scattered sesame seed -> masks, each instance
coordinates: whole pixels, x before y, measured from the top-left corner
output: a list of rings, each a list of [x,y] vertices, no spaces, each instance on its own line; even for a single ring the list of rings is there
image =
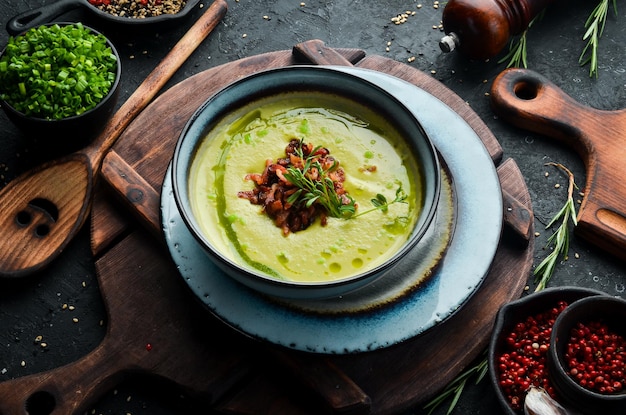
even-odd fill
[[[242,38],[246,38],[247,36],[248,35],[244,33],[243,35],[242,33]]]
[[[434,75],[435,73],[436,75],[436,70],[431,70],[430,73]]]
[[[540,236],[540,232],[536,232],[534,233],[535,237],[539,237]]]
[[[559,183],[557,183],[554,185],[555,186],[553,187],[557,189],[561,187]]]
[[[301,2],[300,5],[302,7],[306,6],[305,5],[305,2]]]
[[[549,175],[549,172],[545,172],[544,175],[546,177],[550,176]]]
[[[574,256],[576,259],[579,259],[580,257],[579,253],[575,253]]]
[[[64,310],[68,308],[68,304],[66,303],[64,303],[61,308]]]
[[[23,368],[24,367],[26,366],[26,363],[23,359],[20,364]]]
[[[406,60],[410,63],[414,61],[415,61],[416,58],[413,56],[410,57]]]
[[[46,348],[48,346],[46,342],[41,342],[40,345],[41,348]]]
[[[75,307],[72,305],[71,305],[67,308],[71,311],[75,310]]]
[[[79,319],[75,317],[71,320],[75,323],[78,323]]]
[[[269,20],[270,19],[268,15],[264,15],[263,18],[265,20]]]
[[[43,336],[39,335],[35,337],[34,342],[37,343],[41,342],[43,338]]]
[[[490,93],[489,92],[485,92],[484,95],[485,96],[490,96]]]

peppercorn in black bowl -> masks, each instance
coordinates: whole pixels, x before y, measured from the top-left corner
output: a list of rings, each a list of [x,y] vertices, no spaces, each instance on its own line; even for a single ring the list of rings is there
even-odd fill
[[[626,412],[626,323],[626,300],[609,296],[600,296],[581,299],[571,304],[555,321],[548,356],[548,368],[551,381],[559,398],[568,406],[585,415],[622,414]]]
[[[52,23],[36,27],[11,38],[0,56],[0,104],[10,120],[25,133],[28,139],[44,147],[49,147],[54,138],[54,145],[62,145],[70,143],[87,144],[110,118],[117,102],[121,69],[119,56],[113,44],[102,34],[79,23]],[[60,144],[57,136],[63,139]]]
[[[550,348],[550,338],[554,324],[559,315],[577,300],[592,296],[604,296],[604,292],[578,287],[557,287],[543,290],[503,305],[498,312],[489,347],[489,375],[497,397],[506,415],[523,415],[525,398],[531,387],[541,388],[561,404],[547,371],[547,358]]]

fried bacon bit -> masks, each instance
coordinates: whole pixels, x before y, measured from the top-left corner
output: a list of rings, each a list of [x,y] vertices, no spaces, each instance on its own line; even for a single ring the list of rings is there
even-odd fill
[[[240,198],[248,199],[252,204],[261,205],[264,211],[274,222],[276,226],[282,229],[283,235],[287,236],[291,232],[307,229],[319,216],[323,227],[327,224],[328,210],[320,203],[306,204],[300,198],[292,203],[289,202],[289,197],[301,189],[286,178],[285,174],[291,167],[300,170],[306,178],[315,181],[319,181],[322,175],[332,180],[335,192],[344,204],[353,203],[343,187],[345,176],[343,169],[337,167],[338,163],[330,154],[328,149],[321,147],[314,148],[311,143],[306,144],[294,137],[285,148],[285,158],[279,158],[275,163],[270,159],[266,160],[265,170],[261,173],[250,173],[245,176],[245,180],[253,181],[256,185],[253,190],[237,192]],[[310,164],[307,172],[303,171],[308,160],[317,161],[322,168],[322,172]]]

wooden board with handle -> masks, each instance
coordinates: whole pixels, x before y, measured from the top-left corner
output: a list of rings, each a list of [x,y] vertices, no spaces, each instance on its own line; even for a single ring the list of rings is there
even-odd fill
[[[282,413],[296,415],[323,413],[360,414],[387,414],[398,413],[433,396],[485,349],[498,306],[521,295],[532,265],[533,239],[521,245],[503,238],[486,279],[473,297],[445,323],[416,338],[394,346],[373,352],[342,356],[310,354],[283,349],[248,339],[220,322],[198,304],[187,290],[169,257],[161,236],[158,211],[161,183],[179,133],[194,110],[207,98],[229,82],[259,70],[305,62],[301,47],[297,52],[279,51],[251,57],[210,69],[191,77],[166,91],[137,117],[105,158],[101,175],[103,182],[94,202],[92,218],[92,244],[101,291],[108,313],[108,331],[101,345],[78,362],[47,372],[0,384],[0,395],[11,392],[15,406],[27,400],[42,388],[66,410],[57,413],[76,413],[129,373],[139,372],[167,379],[174,385],[219,412],[234,414]],[[501,162],[501,149],[496,139],[476,114],[457,96],[430,76],[401,63],[377,56],[366,57],[362,51],[350,49],[327,50],[319,41],[304,45],[331,55],[337,53],[350,64],[391,74],[417,85],[440,99],[460,114],[481,138],[496,164],[503,190],[519,210],[517,229],[533,230],[529,193],[517,165],[510,159]],[[76,392],[84,390],[84,384],[90,385],[89,394],[79,403]],[[14,413],[4,407],[0,402],[0,413]],[[90,378],[76,377],[79,373],[90,373]],[[63,378],[63,388],[54,383]]]
[[[516,126],[554,138],[575,149],[585,163],[587,176],[583,200],[578,212],[578,226],[574,229],[578,235],[622,260],[626,260],[626,161],[626,109],[611,111],[595,109],[578,103],[545,77],[534,71],[523,69],[509,69],[501,73],[494,81],[490,94],[494,111],[502,118]]]

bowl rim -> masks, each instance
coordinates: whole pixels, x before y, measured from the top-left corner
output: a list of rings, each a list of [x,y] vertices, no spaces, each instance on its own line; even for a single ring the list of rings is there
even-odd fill
[[[562,348],[567,343],[567,339],[559,339],[558,336],[562,330],[571,329],[571,325],[565,326],[566,321],[573,318],[572,324],[579,320],[579,316],[585,321],[599,317],[598,313],[581,314],[590,303],[615,304],[621,306],[623,310],[623,314],[626,315],[626,300],[619,297],[608,295],[601,296],[593,296],[582,298],[570,304],[556,319],[553,328],[550,340],[550,346],[548,350],[548,360],[552,362],[551,368],[556,368],[558,372],[558,379],[566,383],[567,387],[574,390],[579,394],[584,395],[589,398],[606,402],[622,402],[626,403],[626,388],[617,393],[611,394],[603,394],[584,387],[571,378],[567,372],[564,360],[564,356],[561,352]],[[549,371],[551,377],[557,376],[553,371]],[[623,332],[626,333],[626,327]]]
[[[51,26],[56,25],[63,26],[76,25],[79,23],[85,28],[96,35],[100,35],[104,37],[108,46],[116,58],[116,74],[115,79],[109,90],[96,106],[78,115],[57,119],[51,119],[38,117],[27,115],[16,109],[6,100],[0,98],[0,106],[5,110],[11,113],[15,116],[27,120],[46,125],[50,125],[62,122],[68,122],[86,117],[96,112],[109,102],[117,93],[121,82],[122,68],[120,55],[117,49],[109,37],[103,33],[81,22],[55,21],[53,22],[43,23],[28,29],[14,37],[20,36],[32,29],[44,26]],[[6,46],[0,52],[0,58],[5,54]]]
[[[217,265],[242,272],[254,281],[251,286],[260,291],[266,291],[257,285],[278,287],[282,290],[293,291],[309,290],[315,297],[314,291],[349,287],[361,280],[366,280],[375,274],[383,274],[403,257],[413,248],[428,229],[435,215],[441,187],[440,161],[436,149],[419,122],[408,108],[388,91],[373,83],[350,73],[335,69],[331,66],[307,65],[289,65],[255,72],[229,84],[210,97],[193,113],[180,134],[173,156],[171,174],[174,199],[183,220],[193,236],[204,248],[211,251],[213,260],[217,260]],[[194,144],[186,144],[186,139],[205,109],[235,88],[239,88],[260,77],[275,76],[293,71],[297,73],[303,71],[330,74],[345,79],[349,79],[362,85],[393,102],[396,108],[403,108],[403,114],[411,119],[419,133],[422,144],[428,151],[428,159],[432,165],[432,184],[426,187],[430,192],[418,217],[418,222],[405,243],[389,259],[375,267],[337,280],[327,281],[304,282],[288,280],[282,280],[242,266],[226,257],[216,248],[209,241],[197,227],[190,208],[185,200],[186,188],[186,170],[180,166],[181,152],[186,145],[192,145],[194,153],[202,139],[197,139]],[[280,93],[276,91],[267,94],[264,85],[262,93],[254,97],[261,98]],[[217,118],[220,119],[232,110],[222,110]],[[202,135],[206,135],[208,129],[205,124]],[[233,278],[232,271],[228,271],[227,274]],[[189,155],[189,165],[193,156]],[[239,107],[241,103],[236,103],[235,108]]]

